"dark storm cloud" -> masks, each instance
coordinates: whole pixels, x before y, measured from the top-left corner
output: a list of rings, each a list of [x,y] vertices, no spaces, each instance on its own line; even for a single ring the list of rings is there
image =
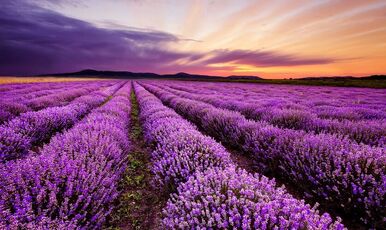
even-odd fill
[[[176,36],[158,31],[134,30],[122,30],[98,28],[91,24],[83,21],[67,17],[60,14],[20,1],[18,3],[12,2],[5,3],[0,10],[0,74],[30,74],[76,70],[87,68],[128,69],[139,70],[150,65],[154,67],[176,60],[186,55],[160,48],[170,43],[180,41]]]

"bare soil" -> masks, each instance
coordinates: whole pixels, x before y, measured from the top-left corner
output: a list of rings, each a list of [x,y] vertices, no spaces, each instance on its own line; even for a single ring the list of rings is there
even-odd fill
[[[122,192],[120,197],[118,200],[117,208],[113,213],[109,222],[109,229],[160,229],[161,224],[162,210],[166,203],[168,195],[160,191],[152,186],[152,175],[150,170],[151,166],[150,155],[150,150],[144,142],[140,123],[138,115],[139,109],[135,94],[132,91],[131,98],[132,106],[130,136],[132,148],[128,156],[128,165],[124,177],[121,182],[120,187]]]

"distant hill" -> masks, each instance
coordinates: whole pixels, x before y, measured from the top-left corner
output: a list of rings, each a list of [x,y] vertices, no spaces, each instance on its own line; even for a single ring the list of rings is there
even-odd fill
[[[49,74],[38,75],[41,76],[49,76],[72,77],[90,77],[94,78],[97,77],[104,78],[141,79],[145,78],[154,79],[173,79],[196,80],[220,80],[224,81],[231,80],[240,81],[247,80],[268,80],[257,76],[233,75],[226,77],[207,75],[191,74],[182,72],[174,74],[160,74],[144,72],[117,71],[102,71],[90,69],[80,71],[76,72],[65,73]],[[347,76],[339,76],[327,77],[323,76],[319,77],[309,77],[294,79],[291,81],[298,80],[316,81],[325,80],[329,81],[362,80],[386,80],[386,75],[372,75],[370,76],[359,77]]]
[[[72,77],[83,77],[117,78],[128,79],[126,78],[135,79],[145,78],[152,79],[174,79],[197,80],[217,80],[215,79],[222,80],[229,79],[236,80],[240,79],[251,80],[261,80],[262,78],[255,76],[234,76],[234,75],[227,77],[215,76],[205,75],[191,74],[182,72],[174,74],[166,74],[162,75],[154,73],[147,73],[123,71],[100,71],[91,69],[88,69],[77,72],[63,73],[54,74],[50,74],[38,75],[41,76],[49,76]]]
[[[100,71],[91,69],[87,69],[78,72],[62,73],[38,75],[41,76],[50,76],[71,77],[86,77],[99,78],[97,77],[104,78],[154,78],[158,78],[161,76],[160,75],[153,73],[137,73],[126,71]]]
[[[174,74],[164,74],[164,75],[153,73],[146,73],[123,71],[100,71],[91,69],[88,69],[77,72],[53,74],[49,74],[39,75],[39,77],[49,76],[60,77],[94,78],[115,79],[168,79],[177,80],[198,81],[221,82],[259,83],[278,84],[304,85],[325,86],[356,87],[382,88],[386,88],[386,75],[376,75],[361,77],[344,76],[324,77],[309,77],[297,79],[265,79],[255,76],[232,75],[227,77],[205,75],[191,74],[182,72]]]
[[[160,75],[160,78],[174,79],[178,79],[195,80],[203,80],[207,79],[211,80],[222,79],[225,77],[216,76],[204,75],[192,74],[181,72],[180,73],[174,74],[170,74]]]
[[[360,78],[362,79],[366,79],[381,80],[386,80],[386,75],[372,75],[370,76]]]

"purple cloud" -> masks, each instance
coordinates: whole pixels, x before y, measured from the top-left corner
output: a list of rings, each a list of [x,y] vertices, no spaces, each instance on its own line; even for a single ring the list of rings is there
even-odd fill
[[[174,35],[157,31],[135,30],[125,30],[98,28],[89,23],[64,16],[55,12],[22,2],[16,3],[6,1],[0,10],[0,74],[32,74],[78,70],[86,68],[109,69],[128,69],[136,71],[148,69],[156,71],[166,64],[186,56],[187,55],[161,48],[170,43],[178,42],[180,39]]]
[[[283,66],[291,66],[308,65],[323,64],[327,64],[335,62],[335,59],[325,58],[306,58],[298,57],[294,55],[288,55],[280,54],[275,52],[267,51],[236,50],[230,50],[224,49],[222,50],[216,50],[211,52],[210,54],[212,57],[203,61],[203,64],[233,63],[250,65],[260,67]]]

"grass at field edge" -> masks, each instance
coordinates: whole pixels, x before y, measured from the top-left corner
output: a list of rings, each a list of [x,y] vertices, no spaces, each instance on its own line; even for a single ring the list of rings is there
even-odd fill
[[[69,77],[71,78],[65,77],[24,77],[0,76],[0,85],[5,84],[17,84],[32,83],[51,82],[58,82],[56,83],[65,82],[84,81],[104,80],[108,80],[110,79],[90,78],[85,78]]]
[[[189,79],[168,79],[171,80],[188,81],[211,82],[218,82],[241,83],[265,84],[291,85],[314,86],[319,86],[342,87],[350,87],[369,88],[382,89],[386,89],[386,80],[375,80],[353,79],[348,79],[336,80],[330,79],[316,80],[298,79],[300,80],[295,79],[289,80],[291,79],[274,79],[252,80],[246,80],[240,79],[242,80],[222,79],[210,79],[206,80],[200,79],[201,80]]]

